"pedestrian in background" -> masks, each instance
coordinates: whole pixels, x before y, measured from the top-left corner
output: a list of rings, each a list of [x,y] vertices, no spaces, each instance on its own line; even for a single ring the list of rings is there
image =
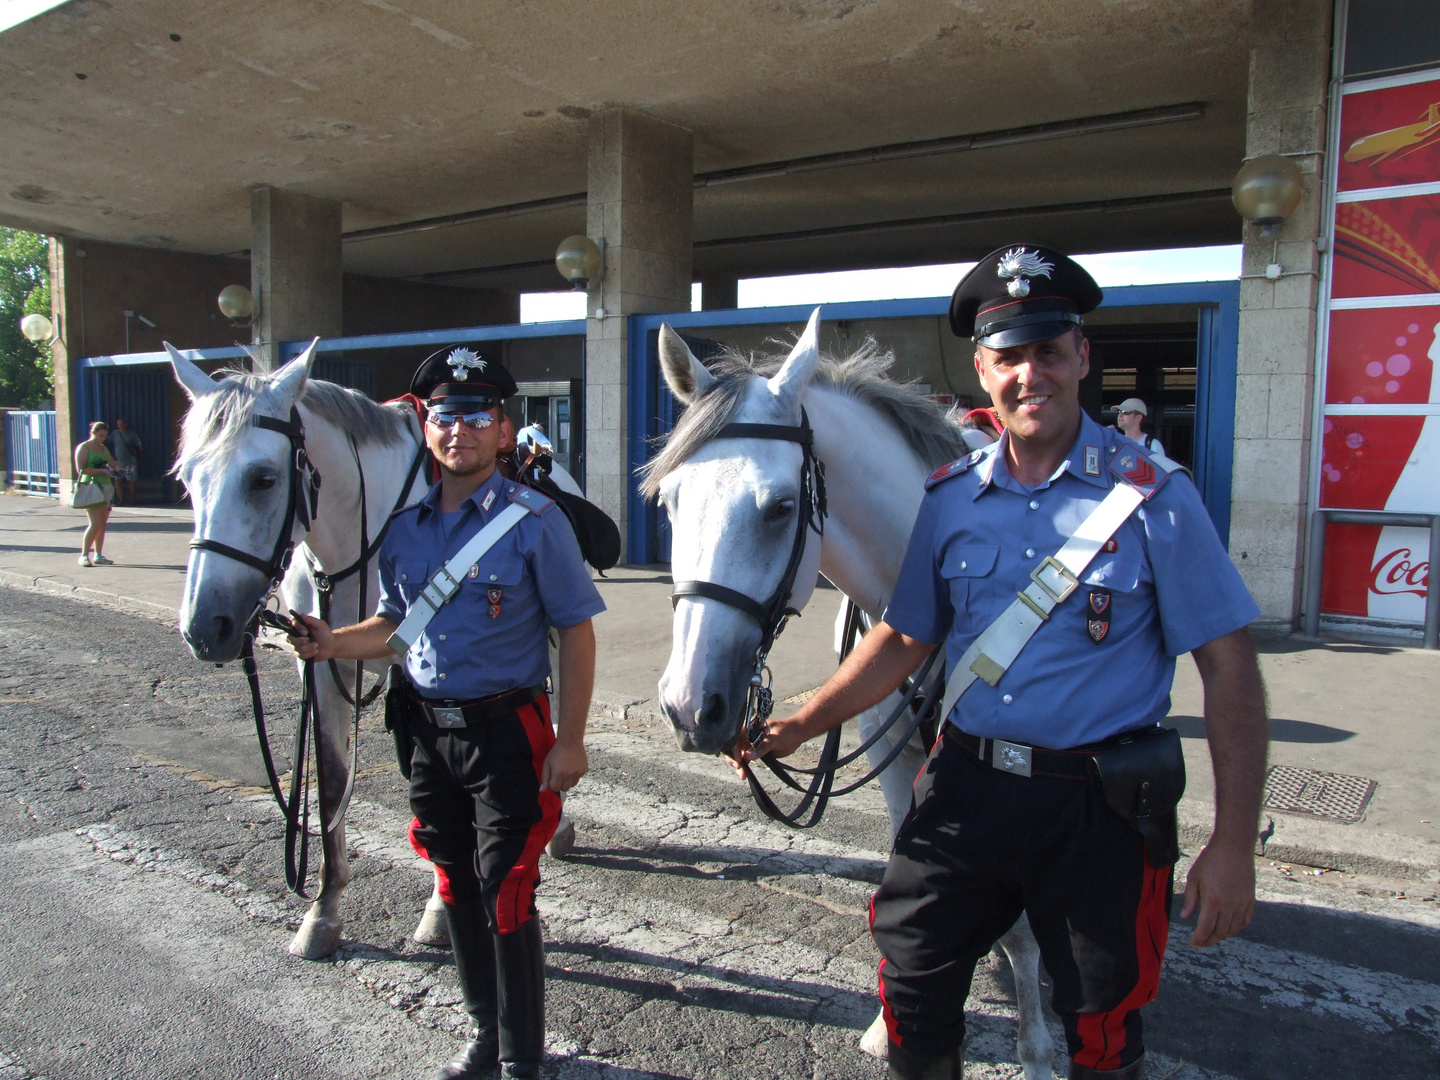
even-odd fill
[[[133,505],[136,499],[136,482],[138,474],[139,456],[143,449],[143,443],[138,434],[131,430],[125,418],[116,418],[116,426],[109,439],[117,474],[115,478],[116,496],[116,505]]]
[[[1163,445],[1157,437],[1143,433],[1143,426],[1148,414],[1148,408],[1143,400],[1133,397],[1124,400],[1117,408],[1116,423],[1119,430],[1148,451],[1162,455],[1166,454]]]
[[[114,460],[105,445],[108,428],[102,421],[95,421],[90,428],[90,438],[75,448],[76,490],[72,504],[86,511],[89,522],[82,541],[82,551],[78,559],[80,566],[110,565],[114,562],[102,554],[107,524],[114,496]]]

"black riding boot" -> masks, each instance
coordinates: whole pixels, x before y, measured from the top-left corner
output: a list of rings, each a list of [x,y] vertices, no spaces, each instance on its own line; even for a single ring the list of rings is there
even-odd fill
[[[888,1063],[888,1075],[891,1080],[963,1080],[964,1067],[963,1050],[958,1047],[948,1054],[937,1056],[923,1056],[904,1049],[892,1040],[889,1044]]]
[[[539,918],[531,917],[513,933],[495,935],[494,940],[499,969],[499,1054],[503,1078],[539,1078],[544,1055],[544,955]]]
[[[1068,1073],[1069,1080],[1141,1080],[1144,1073],[1144,1054],[1130,1064],[1118,1070],[1100,1071],[1071,1062]]]
[[[499,1047],[497,968],[494,940],[484,909],[479,905],[458,907],[447,904],[446,911],[454,957],[464,1005],[474,1025],[470,1038],[454,1059],[435,1074],[434,1080],[472,1080],[488,1074],[497,1064]]]

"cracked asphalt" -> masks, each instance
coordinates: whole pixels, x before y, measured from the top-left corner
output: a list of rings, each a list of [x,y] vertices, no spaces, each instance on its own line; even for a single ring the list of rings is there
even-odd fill
[[[283,888],[280,818],[266,791],[239,668],[201,666],[188,655],[171,625],[77,602],[0,587],[0,1079],[428,1077],[465,1028],[448,953],[410,941],[431,881],[403,839],[410,812],[377,709],[366,713],[359,750],[361,769],[347,829],[354,876],[344,901],[345,945],[327,961],[299,961],[284,950],[305,908]],[[884,1067],[858,1050],[858,1036],[873,1018],[875,954],[863,917],[887,847],[883,808],[873,792],[839,801],[816,831],[795,833],[761,819],[742,786],[716,761],[678,755],[667,732],[597,715],[592,721],[591,772],[567,804],[580,832],[573,856],[543,863],[540,903],[547,945],[549,1067],[556,1078],[881,1078]],[[1260,861],[1262,898],[1255,925],[1243,937],[1208,952],[1190,951],[1177,921],[1159,1001],[1146,1013],[1152,1078],[1433,1077],[1440,1054],[1440,921],[1433,883],[1419,887]],[[970,1002],[969,1077],[1015,1077],[1013,992],[1005,961],[992,957],[981,969]],[[285,760],[298,683],[286,656],[261,650],[262,673],[277,755]]]

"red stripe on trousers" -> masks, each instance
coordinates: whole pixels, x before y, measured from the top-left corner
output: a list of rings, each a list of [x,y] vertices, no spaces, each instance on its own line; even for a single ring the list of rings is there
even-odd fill
[[[882,958],[877,970],[878,991],[882,1006],[882,1013],[889,1039],[896,1045],[903,1045],[894,1015],[886,997],[883,971],[886,961]],[[875,898],[873,893],[869,905],[869,925],[873,938],[874,904]]]
[[[499,934],[512,933],[529,920],[535,886],[538,880],[538,857],[558,827],[562,801],[557,792],[542,790],[537,796],[542,818],[530,829],[522,853],[502,881],[496,903],[496,921]],[[545,759],[556,740],[550,723],[548,698],[542,696],[533,703],[522,707],[516,714],[522,722],[532,750],[532,763],[537,781],[541,778]]]
[[[1154,1000],[1157,995],[1162,962],[1168,939],[1167,885],[1170,868],[1154,869],[1146,859],[1136,920],[1136,949],[1138,976],[1135,986],[1116,1008],[1108,1012],[1080,1014],[1077,1018],[1077,1031],[1084,1045],[1073,1060],[1076,1064],[1099,1071],[1112,1071],[1121,1068],[1121,1056],[1126,1046],[1125,1020],[1129,1014]]]
[[[455,905],[450,879],[445,869],[435,863],[418,837],[417,832],[423,825],[417,817],[412,820],[408,833],[409,841],[412,848],[420,857],[431,864],[437,875],[439,894],[444,902],[451,905]]]

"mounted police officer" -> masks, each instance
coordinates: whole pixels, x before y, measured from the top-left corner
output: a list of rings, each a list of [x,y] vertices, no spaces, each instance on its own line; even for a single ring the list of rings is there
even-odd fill
[[[1073,1078],[1141,1076],[1143,1050],[1140,1008],[1155,997],[1166,942],[1177,840],[1176,807],[1185,780],[1177,733],[1164,729],[1176,656],[1192,652],[1202,677],[1216,794],[1215,831],[1189,871],[1182,918],[1200,911],[1191,945],[1209,946],[1246,928],[1254,912],[1254,846],[1268,737],[1263,688],[1247,626],[1259,613],[1219,540],[1191,481],[1169,462],[1083,414],[1077,393],[1090,361],[1081,321],[1103,295],[1084,268],[1049,248],[1018,244],[987,255],[957,286],[949,309],[953,331],[975,341],[975,368],[1006,429],[999,441],[939,470],[930,478],[893,596],[883,618],[831,680],[796,715],[776,722],[747,756],[781,755],[882,699],[942,640],[947,649],[949,719],[922,772],[872,908],[872,932],[884,959],[879,970],[892,1078],[950,1080],[963,1074],[964,1006],[976,963],[1025,911],[1053,981],[1053,1005],[1065,1025]]]
[[[495,360],[464,347],[430,357],[413,376],[412,393],[426,405],[425,437],[441,478],[420,503],[394,516],[380,554],[380,599],[375,617],[336,631],[305,616],[310,636],[289,639],[303,658],[378,659],[403,654],[404,680],[392,697],[408,723],[413,845],[437,867],[464,1004],[476,1027],[458,1056],[436,1074],[436,1080],[480,1077],[500,1062],[503,1077],[538,1077],[544,1049],[543,949],[534,896],[540,853],[558,826],[561,793],[574,786],[589,767],[583,739],[594,674],[595,642],[591,618],[604,609],[566,516],[545,495],[507,479],[495,467],[503,425],[502,401],[517,390],[509,373]],[[546,681],[549,671],[547,625],[559,631],[558,729],[552,730]]]

